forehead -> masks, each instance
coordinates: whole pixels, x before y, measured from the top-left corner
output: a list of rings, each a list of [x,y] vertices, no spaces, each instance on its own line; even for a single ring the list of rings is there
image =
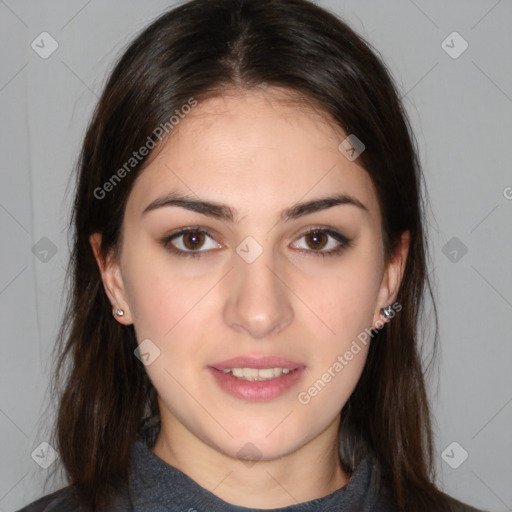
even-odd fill
[[[202,101],[178,121],[165,145],[137,179],[129,199],[127,209],[141,212],[150,201],[165,193],[178,192],[231,204],[242,215],[249,215],[258,211],[279,211],[295,202],[338,192],[355,196],[378,216],[378,208],[374,188],[366,171],[356,161],[350,161],[338,148],[347,135],[328,115],[289,92],[274,88],[262,90],[228,93]]]

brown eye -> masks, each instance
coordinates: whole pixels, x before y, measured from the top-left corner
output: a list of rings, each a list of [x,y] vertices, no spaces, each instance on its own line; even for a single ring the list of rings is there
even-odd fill
[[[342,253],[342,251],[351,245],[351,240],[335,230],[324,228],[313,228],[301,236],[299,240],[304,240],[303,246],[297,246],[302,252],[317,256],[322,256],[337,255]]]
[[[204,233],[197,231],[191,231],[182,235],[183,237],[183,244],[187,249],[194,250],[202,247],[204,243],[205,239]]]
[[[203,253],[211,252],[210,250],[223,248],[215,240],[209,232],[200,228],[193,227],[191,228],[185,228],[163,238],[161,242],[164,247],[174,254],[181,256],[189,256],[197,258],[203,256]]]
[[[312,249],[315,250],[323,249],[326,245],[328,241],[328,236],[324,232],[320,231],[313,231],[306,234],[305,237],[307,245]]]

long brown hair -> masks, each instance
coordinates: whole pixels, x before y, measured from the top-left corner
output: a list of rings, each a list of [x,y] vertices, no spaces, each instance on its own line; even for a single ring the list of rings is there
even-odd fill
[[[59,402],[52,443],[59,452],[69,483],[75,486],[81,500],[95,510],[109,501],[110,491],[129,478],[131,448],[146,421],[159,415],[156,392],[134,351],[137,345],[133,327],[121,326],[113,317],[89,241],[91,233],[102,232],[102,254],[117,249],[126,202],[136,178],[172,132],[168,119],[192,98],[199,102],[232,87],[249,90],[263,84],[284,87],[315,103],[348,134],[354,134],[366,144],[359,160],[375,186],[382,214],[382,231],[388,261],[403,231],[409,230],[411,237],[408,257],[397,299],[403,310],[375,335],[361,379],[341,413],[341,456],[345,471],[351,473],[368,447],[375,452],[398,510],[451,510],[444,494],[435,487],[432,432],[422,363],[417,342],[417,328],[426,291],[433,294],[426,270],[428,253],[424,225],[425,199],[416,143],[392,78],[372,47],[336,16],[306,0],[193,0],[164,13],[134,39],[112,70],[90,122],[77,165],[78,178],[71,222],[73,241],[69,272],[71,298],[60,330],[52,392]],[[125,166],[138,148],[151,145],[156,147],[133,165]],[[111,178],[124,166],[121,180]],[[433,347],[437,345],[437,313],[436,326]],[[165,133],[156,129],[167,125]]]

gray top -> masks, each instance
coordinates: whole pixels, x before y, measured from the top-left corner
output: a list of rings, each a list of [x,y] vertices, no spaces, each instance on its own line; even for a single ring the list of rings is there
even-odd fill
[[[134,447],[133,458],[134,467],[132,492],[133,500],[133,511],[138,512],[253,512],[260,510],[279,512],[314,512],[338,510],[342,511],[355,510],[363,512],[390,510],[383,507],[383,501],[378,493],[379,471],[367,458],[358,465],[347,485],[324,497],[280,508],[270,509],[257,509],[238,506],[227,503],[199,485],[184,473],[167,463],[151,452],[147,446],[138,440]]]
[[[143,438],[139,438],[135,443],[132,450],[132,470],[130,485],[117,492],[111,504],[104,512],[255,512],[259,511],[272,512],[392,512],[396,510],[389,498],[389,494],[382,484],[380,468],[374,457],[369,456],[360,462],[346,485],[327,496],[281,508],[267,509],[248,508],[229,504],[198,484],[184,473],[153,454]],[[72,486],[68,486],[36,501],[17,512],[88,512],[86,508],[74,505],[72,501]],[[482,512],[453,500],[453,510],[463,512]]]

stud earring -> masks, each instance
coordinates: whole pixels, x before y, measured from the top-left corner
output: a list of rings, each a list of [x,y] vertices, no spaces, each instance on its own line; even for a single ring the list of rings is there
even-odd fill
[[[385,319],[390,319],[394,317],[394,313],[393,309],[391,305],[386,306],[388,307],[382,308],[381,308],[380,312],[387,318]]]
[[[114,315],[117,316],[119,316],[120,317],[124,315],[124,310],[119,308],[118,308],[114,311]]]

